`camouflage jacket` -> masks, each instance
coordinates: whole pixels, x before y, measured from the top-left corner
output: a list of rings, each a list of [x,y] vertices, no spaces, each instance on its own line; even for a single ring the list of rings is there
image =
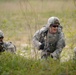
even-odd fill
[[[55,57],[59,56],[63,48],[64,46],[65,48],[65,43],[64,34],[61,29],[61,27],[58,28],[58,32],[57,33],[53,35],[54,34],[49,34],[48,29],[49,28],[45,26],[39,30],[34,34],[33,38],[33,42],[34,48],[35,46],[38,50],[40,46],[44,41],[45,43],[44,50],[48,50],[47,51],[49,50],[53,55]]]
[[[2,42],[4,43],[0,44],[0,52],[8,51],[9,52],[15,53],[16,51],[16,46],[11,42]]]

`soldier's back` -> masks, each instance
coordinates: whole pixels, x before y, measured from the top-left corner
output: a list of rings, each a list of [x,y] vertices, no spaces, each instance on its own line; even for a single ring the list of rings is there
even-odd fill
[[[16,46],[11,42],[4,42],[4,49],[9,52],[15,53],[16,51]]]

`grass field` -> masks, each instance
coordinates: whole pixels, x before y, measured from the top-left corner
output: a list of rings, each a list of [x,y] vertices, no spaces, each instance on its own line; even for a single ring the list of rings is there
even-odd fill
[[[64,58],[65,55],[68,59],[71,57],[67,55],[69,54],[73,53],[73,49],[76,45],[76,12],[76,1],[74,0],[0,0],[0,29],[4,32],[5,36],[4,41],[10,41],[14,43],[16,46],[18,51],[19,50],[25,50],[25,54],[26,56],[30,55],[30,51],[32,47],[31,48],[32,42],[32,38],[35,32],[43,26],[47,24],[47,21],[49,17],[53,16],[57,16],[60,20],[61,24],[63,27],[63,31],[65,35],[66,45],[62,53],[62,61],[63,59],[68,60]],[[42,61],[38,61],[28,60],[19,56],[13,56],[9,54],[2,54],[4,55],[0,56],[0,60],[3,60],[0,63],[3,66],[0,66],[0,71],[1,75],[33,75],[56,75],[60,74],[62,75],[61,72],[64,73],[66,73],[66,75],[69,75],[70,72],[70,75],[76,75],[76,70],[75,65],[71,64],[65,64],[66,63],[62,64],[58,65],[59,62],[54,62],[52,59],[47,61],[43,61],[43,63],[40,62]],[[45,65],[45,62],[48,64],[49,65]],[[60,68],[61,69],[57,71],[58,68]],[[7,63],[5,62],[7,59]],[[29,53],[26,54],[26,52],[27,52]],[[13,60],[10,60],[11,58]],[[64,64],[66,65],[64,67]],[[57,74],[55,73],[56,71],[57,73]],[[28,44],[29,46],[26,45]],[[14,65],[12,64],[15,63]],[[51,64],[54,63],[56,64]],[[52,65],[52,68],[49,67],[51,67]],[[49,68],[47,69],[48,66]],[[6,60],[5,58],[6,56]],[[31,65],[30,63],[31,61]],[[71,67],[72,65],[72,69]],[[10,70],[11,68],[11,72]],[[53,70],[54,68],[54,72]],[[51,74],[50,72],[51,70]],[[9,58],[10,56],[10,59]],[[28,65],[30,66],[27,66]],[[34,71],[35,70],[37,71]],[[25,73],[26,71],[26,74]]]

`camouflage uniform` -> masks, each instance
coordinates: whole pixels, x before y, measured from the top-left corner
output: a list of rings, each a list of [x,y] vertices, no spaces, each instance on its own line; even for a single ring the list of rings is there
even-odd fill
[[[45,44],[43,51],[42,49],[42,53],[41,57],[43,58],[47,58],[48,56],[52,56],[52,58],[57,59],[58,59],[60,54],[62,51],[62,50],[65,46],[64,33],[62,31],[62,27],[63,26],[59,25],[57,33],[53,34],[49,33],[49,31],[48,31],[50,23],[46,23],[48,24],[42,28],[35,33],[33,37],[33,42],[34,48],[35,46],[38,50],[39,49],[41,44],[44,43],[44,46]],[[51,20],[51,22],[52,22],[52,21]]]
[[[4,43],[0,44],[0,52],[8,51],[9,52],[15,53],[16,52],[16,48],[14,44],[11,42],[2,42]]]
[[[76,46],[74,49],[74,55],[73,59],[76,60]]]
[[[0,41],[0,52],[8,51],[9,52],[15,53],[16,51],[16,46],[11,42],[6,42]],[[0,29],[0,38],[4,38],[4,35],[2,31]]]

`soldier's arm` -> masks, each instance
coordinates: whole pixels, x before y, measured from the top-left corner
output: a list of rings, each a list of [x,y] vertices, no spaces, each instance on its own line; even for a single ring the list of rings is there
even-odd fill
[[[44,36],[43,33],[48,29],[45,27],[41,28],[40,30],[36,31],[36,32],[33,37],[33,42],[34,48],[35,46],[38,50],[40,48],[41,42],[40,40],[45,37]]]
[[[5,45],[6,51],[14,53],[16,53],[16,46],[11,42],[6,42]]]
[[[56,49],[52,54],[53,57],[59,58],[59,56],[62,51],[62,50],[65,46],[65,40],[63,32],[61,32],[60,37],[57,43]]]
[[[5,50],[3,44],[5,43],[0,43],[0,52],[4,52]]]

